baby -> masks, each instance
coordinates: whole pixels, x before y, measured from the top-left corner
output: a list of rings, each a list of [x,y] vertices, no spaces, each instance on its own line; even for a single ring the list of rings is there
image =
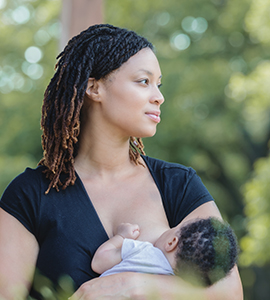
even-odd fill
[[[97,250],[92,261],[92,268],[95,272],[104,276],[122,272],[136,272],[160,274],[175,274],[188,281],[198,285],[207,286],[211,285],[227,275],[236,263],[238,252],[237,240],[230,226],[226,223],[216,218],[211,217],[206,219],[196,219],[179,225],[164,232],[153,245],[148,242],[136,241],[140,234],[139,226],[135,224],[123,223],[118,226],[117,234],[100,246]]]

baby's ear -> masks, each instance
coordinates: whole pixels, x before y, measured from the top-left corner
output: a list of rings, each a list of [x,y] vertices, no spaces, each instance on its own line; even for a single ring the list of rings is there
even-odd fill
[[[170,252],[174,250],[175,250],[176,246],[177,248],[178,242],[179,240],[177,236],[173,236],[173,238],[172,238],[168,241],[167,242],[165,246],[165,248],[166,252]]]
[[[85,95],[89,98],[94,101],[98,101],[99,103],[100,99],[99,86],[99,82],[94,78],[89,78],[88,81],[86,90]]]

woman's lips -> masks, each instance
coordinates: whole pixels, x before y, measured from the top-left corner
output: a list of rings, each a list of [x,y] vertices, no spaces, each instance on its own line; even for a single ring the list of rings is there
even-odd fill
[[[159,123],[161,120],[160,116],[160,112],[147,112],[146,115],[151,119],[157,123]]]

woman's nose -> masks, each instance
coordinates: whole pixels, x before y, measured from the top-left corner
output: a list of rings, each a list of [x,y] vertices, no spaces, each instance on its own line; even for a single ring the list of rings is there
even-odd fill
[[[157,103],[155,104],[161,105],[165,100],[162,93],[161,92],[157,86],[157,90],[155,90],[155,94],[152,96],[151,101],[153,103]]]

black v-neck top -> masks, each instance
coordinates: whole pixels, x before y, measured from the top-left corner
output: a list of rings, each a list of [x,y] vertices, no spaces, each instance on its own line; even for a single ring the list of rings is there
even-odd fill
[[[74,185],[58,192],[54,189],[50,190],[49,194],[45,195],[49,182],[42,171],[46,168],[41,165],[35,169],[28,168],[21,174],[14,179],[6,189],[0,202],[0,207],[20,221],[37,239],[40,249],[37,261],[37,269],[56,285],[61,276],[66,275],[70,276],[74,283],[75,290],[83,283],[98,276],[91,268],[91,260],[97,248],[109,238],[78,175]],[[194,170],[179,164],[170,163],[145,156],[142,156],[159,190],[170,227],[176,226],[191,212],[199,206],[213,199]]]

